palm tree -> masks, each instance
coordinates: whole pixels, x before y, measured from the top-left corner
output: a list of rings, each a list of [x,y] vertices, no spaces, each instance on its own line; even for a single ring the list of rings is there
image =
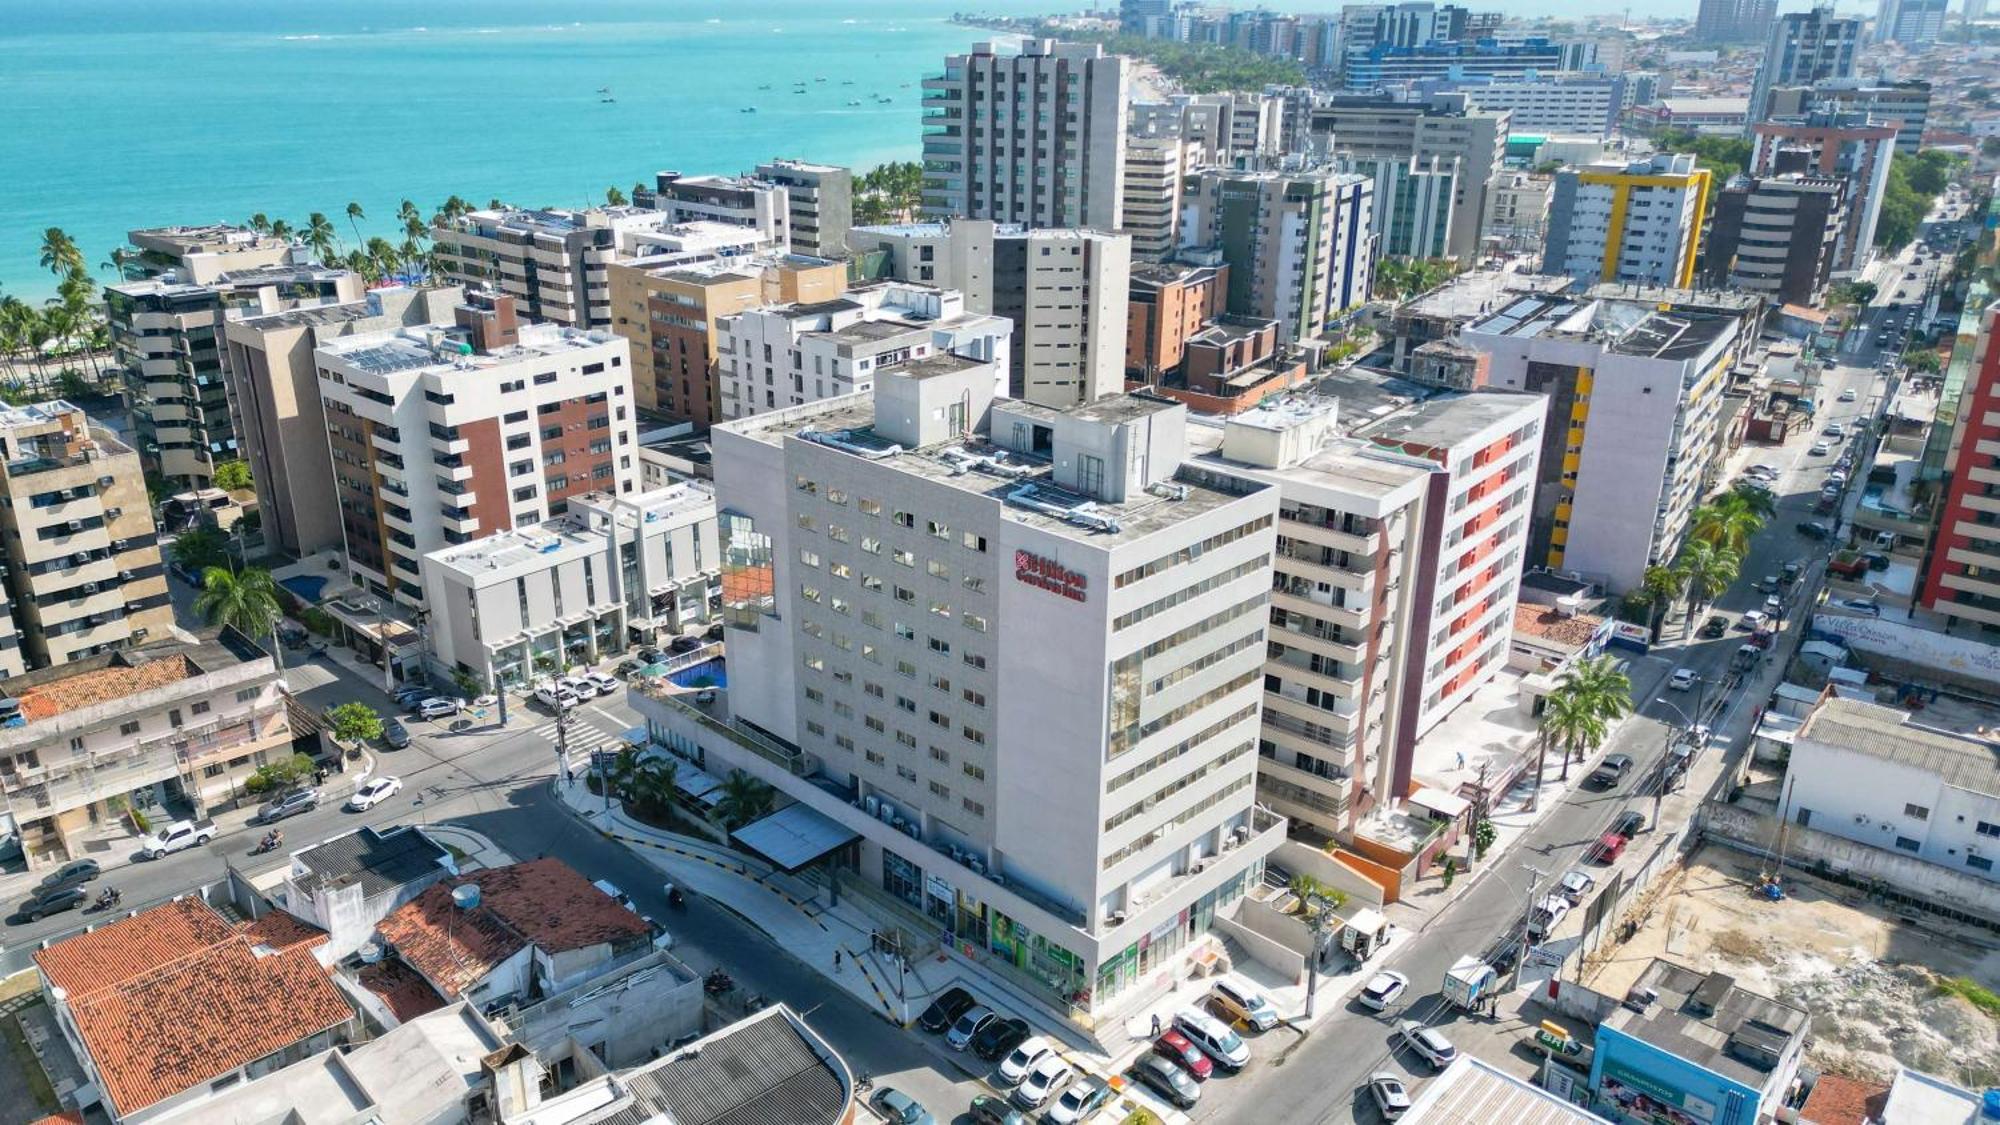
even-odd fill
[[[606,189],[606,204],[610,206],[626,206],[629,201],[622,190],[614,185]]]
[[[729,829],[737,828],[766,814],[770,809],[774,799],[774,792],[771,786],[737,769],[730,772],[722,781],[720,798],[715,807],[715,814]]]
[[[211,624],[231,626],[248,636],[259,637],[270,633],[272,657],[281,663],[281,648],[277,635],[277,628],[282,616],[276,593],[276,585],[268,571],[251,567],[235,574],[221,567],[211,566],[204,571],[203,588],[194,603],[194,609]]]
[[[379,278],[373,261],[368,254],[361,250],[352,250],[346,254],[344,264],[349,270],[363,277],[364,281],[372,283]]]
[[[1679,576],[1670,568],[1659,566],[1648,566],[1643,574],[1640,590],[1649,604],[1649,615],[1655,640],[1657,640],[1660,627],[1675,600],[1682,591],[1684,584]]]
[[[1689,539],[1742,552],[1764,521],[1756,513],[1739,503],[1732,502],[1733,498],[1726,496],[1713,503],[1701,506],[1691,513],[1689,527]]]
[[[251,228],[260,234],[270,233],[271,223],[267,215],[261,211],[250,216],[248,224]]]
[[[333,264],[337,241],[334,228],[327,216],[321,212],[315,211],[310,213],[304,235],[304,241],[311,247],[322,264]]]
[[[51,226],[44,231],[39,260],[41,266],[59,278],[71,273],[84,271],[87,267],[84,257],[74,240],[60,228]]]
[[[395,272],[397,257],[396,248],[384,238],[378,236],[369,238],[366,248],[367,255],[374,264],[374,276],[378,279],[387,279]]]
[[[1537,787],[1548,747],[1553,744],[1562,755],[1562,771],[1559,779],[1566,782],[1572,753],[1581,758],[1588,748],[1600,744],[1606,734],[1606,725],[1583,698],[1556,691],[1546,698],[1540,729]]]
[[[353,230],[357,245],[363,241],[358,228],[358,221],[366,217],[360,203],[351,201],[346,205],[345,213]]]
[[[270,222],[270,233],[274,238],[289,240],[295,232],[291,224],[287,220],[280,219]]]
[[[1742,556],[1736,549],[1697,539],[1686,544],[1674,569],[1690,598],[1689,621],[1728,589],[1739,576]]]
[[[656,756],[643,761],[630,781],[631,795],[639,804],[655,809],[665,809],[671,804],[677,783],[677,764],[672,758]]]
[[[1771,492],[1745,484],[1737,484],[1721,502],[1737,505],[1757,516],[1761,522],[1767,522],[1776,515],[1776,498]]]
[[[27,347],[29,323],[39,315],[33,307],[16,297],[10,295],[0,299],[0,363],[4,363],[8,382],[18,381],[18,374],[15,364],[15,356]]]

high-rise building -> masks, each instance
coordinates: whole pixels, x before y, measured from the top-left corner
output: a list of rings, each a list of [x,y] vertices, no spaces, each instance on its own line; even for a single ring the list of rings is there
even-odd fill
[[[1158,35],[1161,22],[1167,18],[1172,8],[1172,0],[1119,0],[1120,30],[1130,34],[1150,37]]]
[[[747,176],[685,175],[676,171],[658,171],[652,189],[635,189],[633,204],[638,207],[654,209],[665,214],[669,223],[712,222],[754,230],[760,246],[783,251],[790,248],[792,203],[789,191],[779,184]]]
[[[760,165],[755,170],[755,178],[785,187],[790,203],[789,226],[792,250],[801,254],[826,258],[837,257],[846,251],[846,234],[852,224],[853,176],[848,168],[793,159],[780,159]]]
[[[434,550],[506,529],[530,526],[566,511],[572,495],[632,492],[639,478],[627,341],[608,332],[520,322],[511,296],[476,290],[453,310],[453,325],[409,327],[327,341],[315,349],[348,571],[357,583],[410,608],[423,608],[420,559]]]
[[[1488,186],[1487,197],[1488,207],[1483,228],[1483,236],[1498,239],[1510,251],[1540,247],[1546,234],[1549,206],[1554,184],[1553,176],[1524,172],[1507,172],[1500,175]]]
[[[1909,46],[1921,46],[1936,42],[1943,29],[1948,9],[1948,0],[1880,0],[1871,40],[1878,43],[1893,42]]]
[[[1527,563],[1572,572],[1619,593],[1637,588],[1647,566],[1670,564],[1684,541],[1691,513],[1702,501],[1711,469],[1726,452],[1721,431],[1723,396],[1731,368],[1755,343],[1761,299],[1755,295],[1644,289],[1605,285],[1579,296],[1541,292],[1514,294],[1490,313],[1460,329],[1459,344],[1487,357],[1488,386],[1547,395],[1548,422],[1527,542]]]
[[[1133,104],[1131,132],[1135,138],[1176,137],[1201,147],[1209,161],[1231,167],[1257,168],[1283,153],[1281,145],[1285,104],[1280,98],[1262,93],[1240,92],[1216,94],[1173,94],[1167,102]]]
[[[476,210],[450,220],[440,216],[431,233],[441,276],[460,284],[489,287],[513,297],[522,317],[584,329],[609,326],[611,319],[607,274],[611,264],[661,250],[657,242],[678,220],[657,210],[620,205],[586,210]]]
[[[1695,40],[1706,43],[1760,43],[1768,41],[1777,8],[1777,0],[1700,0],[1696,19]]]
[[[1509,113],[1511,132],[1520,133],[1607,137],[1614,132],[1629,101],[1626,77],[1620,74],[1535,74],[1516,79],[1436,83],[1432,88],[1440,92],[1453,89],[1464,94],[1472,107],[1484,111]]]
[[[1135,261],[1158,262],[1168,259],[1177,247],[1184,178],[1200,164],[1202,149],[1177,137],[1134,138],[1128,139],[1123,206],[1125,230],[1132,238],[1132,256]]]
[[[1585,40],[1554,40],[1540,35],[1498,40],[1468,40],[1409,47],[1380,44],[1361,50],[1350,49],[1344,56],[1341,88],[1353,94],[1377,93],[1431,80],[1472,78],[1519,79],[1537,73],[1581,71],[1598,64],[1598,44]]]
[[[1206,168],[1189,181],[1182,245],[1217,250],[1228,267],[1228,312],[1279,321],[1280,339],[1287,343],[1319,337],[1330,320],[1366,302],[1371,291],[1377,240],[1372,228],[1372,183],[1364,177],[1317,169],[1294,172],[1238,172]]]
[[[836,299],[848,290],[847,272],[843,263],[799,255],[743,254],[681,264],[656,265],[652,259],[616,264],[609,270],[613,331],[630,341],[634,396],[639,408],[705,427],[721,417],[715,375],[720,343],[717,325],[722,318],[762,305],[821,302]]]
[[[287,248],[283,259],[258,265],[245,264],[265,254],[225,250],[196,253],[204,265],[226,264],[237,269],[192,271],[185,267],[167,268],[148,278],[114,283],[104,290],[107,320],[142,465],[173,481],[203,486],[212,475],[215,465],[242,456],[226,384],[222,338],[227,322],[243,317],[360,298],[363,280],[349,270],[324,268],[305,260],[299,248]],[[134,244],[142,246],[152,232],[132,232]],[[207,279],[199,282],[184,279],[197,273]]]
[[[947,57],[943,72],[923,78],[925,184],[922,212],[933,218],[966,217],[1027,224],[1033,227],[1090,227],[1111,231],[1121,227],[1127,105],[1123,59],[1095,45],[1066,44],[1046,39],[1027,39],[1012,57],[995,54],[992,44],[979,44],[968,54]]]
[[[731,667],[728,728],[663,691],[634,693],[648,726],[668,745],[698,745],[711,772],[742,768],[775,785],[846,851],[832,863],[933,917],[955,937],[1015,967],[1014,986],[1087,1025],[1106,1026],[1154,997],[1146,981],[1176,977],[1212,923],[1256,882],[1264,859],[1284,838],[1284,820],[1255,806],[1256,748],[1279,490],[1188,466],[1186,407],[1151,395],[1120,395],[1064,410],[993,398],[993,364],[936,354],[876,371],[874,390],[714,428],[717,497],[723,509],[724,608]]]
[[[1784,13],[1773,25],[1753,83],[1748,108],[1748,122],[1753,125],[1769,116],[1771,91],[1788,86],[1811,85],[1831,79],[1852,78],[1864,26],[1859,18],[1835,16],[1831,5],[1800,12]]]
[[[1941,478],[1935,527],[1925,560],[1920,599],[1922,607],[1945,617],[1949,626],[1972,626],[1990,634],[2000,630],[2000,584],[1993,580],[2000,569],[2000,454],[2000,345],[2000,303],[1980,309],[1968,304],[1965,321],[1976,323],[1976,346],[1968,350],[1963,336],[1954,354],[1935,426],[1948,432],[1934,435],[1926,456],[1928,474],[1933,456]],[[1960,332],[1974,331],[1968,323]]]
[[[964,296],[957,291],[903,282],[876,282],[827,301],[759,306],[718,320],[715,330],[720,340],[717,373],[719,418],[733,420],[868,390],[881,367],[944,353],[993,364],[999,379],[1007,378],[1011,327],[1005,318],[968,312]]]
[[[1511,118],[1507,112],[1470,109],[1463,94],[1443,94],[1422,102],[1404,102],[1375,98],[1337,97],[1311,111],[1311,146],[1322,154],[1365,159],[1415,160],[1418,168],[1457,166],[1446,255],[1467,263],[1480,251],[1480,221],[1484,210],[1487,184],[1501,172]]]
[[[1849,188],[1845,181],[1827,177],[1792,174],[1759,178],[1736,175],[1717,193],[1712,221],[1703,250],[1700,283],[1705,287],[1761,294],[1775,306],[1787,304],[1816,305],[1823,295],[1838,256]]]
[[[362,300],[295,310],[231,322],[226,326],[227,374],[244,458],[251,469],[265,540],[287,554],[302,557],[342,545],[342,532],[319,377],[313,358],[314,349],[337,338],[427,324],[447,324],[463,293],[456,287],[415,288],[393,287],[371,290]]]
[[[1167,263],[1135,268],[1131,276],[1125,367],[1129,378],[1148,384],[1157,384],[1162,375],[1180,368],[1187,343],[1209,322],[1226,311],[1228,266],[1209,266],[1181,263]]]
[[[1372,226],[1379,238],[1378,253],[1383,256],[1434,258],[1448,256],[1454,201],[1460,168],[1456,160],[1433,154],[1425,161],[1417,157],[1363,156],[1343,154],[1338,161],[1341,171],[1366,177],[1372,184],[1373,207]]]
[[[1008,364],[1010,395],[1053,407],[1086,402],[1122,389],[1126,298],[1131,266],[1131,235],[1090,230],[1036,229],[981,220],[961,220],[855,228],[850,238],[867,274],[958,290],[968,313],[990,313],[1011,320],[1013,340]]]
[[[1860,113],[1878,121],[1897,125],[1896,152],[1912,155],[1922,147],[1922,137],[1927,124],[1931,98],[1931,83],[1919,79],[1882,83],[1870,78],[1833,79],[1807,87],[1790,87],[1772,90],[1768,116],[1772,119],[1803,117],[1815,112]]]
[[[0,525],[6,532],[0,551],[6,565],[0,608],[0,676],[57,666],[169,634],[174,623],[151,505],[135,453],[105,428],[93,426],[82,409],[60,399],[32,405],[0,408]]]
[[[1761,178],[1794,173],[1845,181],[1849,194],[1835,271],[1857,270],[1866,264],[1872,248],[1898,135],[1896,124],[1875,119],[1865,113],[1817,111],[1806,116],[1765,121],[1751,126],[1753,146],[1748,173]]]
[[[137,229],[127,233],[131,249],[116,253],[124,279],[133,280],[173,272],[173,280],[185,284],[207,285],[222,274],[295,262],[295,249],[289,240],[230,224]]]
[[[1548,235],[1541,273],[1569,276],[1589,284],[1602,281],[1685,287],[1693,282],[1712,173],[1697,167],[1693,154],[1660,153],[1642,162],[1596,164],[1582,169],[1566,168],[1557,173],[1548,216]]]

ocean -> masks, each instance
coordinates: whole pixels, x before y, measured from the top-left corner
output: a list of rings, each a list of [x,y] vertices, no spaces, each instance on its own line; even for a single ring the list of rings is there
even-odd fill
[[[781,155],[864,168],[920,155],[919,78],[987,33],[946,22],[951,9],[917,0],[882,0],[836,5],[800,0],[595,0],[588,4],[525,0],[343,0],[314,4],[227,0],[172,5],[154,0],[32,0],[10,4],[0,31],[0,236],[0,290],[34,300],[53,294],[53,280],[37,266],[41,231],[62,226],[96,266],[136,227],[244,220],[257,211],[302,227],[310,211],[323,211],[350,242],[346,204],[359,201],[366,214],[359,234],[400,238],[393,215],[407,197],[428,217],[448,195],[527,206],[584,206],[668,168],[691,173],[742,173]],[[985,3],[980,10],[1028,13],[1047,6]]]

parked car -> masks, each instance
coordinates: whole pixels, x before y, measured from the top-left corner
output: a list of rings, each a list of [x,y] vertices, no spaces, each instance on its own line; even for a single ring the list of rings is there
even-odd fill
[[[1880,610],[1879,603],[1873,595],[1867,597],[1846,599],[1838,603],[1842,607],[1869,616],[1880,616]]]
[[[1278,1023],[1278,1013],[1271,1001],[1259,990],[1234,976],[1225,976],[1215,981],[1211,998],[1211,1005],[1219,1005],[1231,1020],[1239,1021],[1258,1032],[1268,1031]]]
[[[692,634],[675,637],[669,644],[669,650],[674,653],[690,652],[701,647],[708,642],[701,636]]]
[[[642,664],[655,664],[664,661],[666,657],[665,652],[657,647],[645,646],[637,650],[636,656]]]
[[[954,986],[937,996],[919,1016],[917,1023],[922,1030],[935,1034],[941,1034],[951,1027],[960,1016],[976,1004],[971,992],[961,987]]]
[[[1670,689],[1677,691],[1687,691],[1692,689],[1699,678],[1694,669],[1683,667],[1675,669],[1670,679],[1669,684]]]
[[[1020,1042],[999,1066],[996,1072],[998,1078],[1003,1084],[1012,1085],[1024,1079],[1031,1070],[1045,1058],[1053,1054],[1055,1050],[1054,1046],[1046,1037],[1035,1035]]]
[[[1756,632],[1769,619],[1768,615],[1762,611],[1752,610],[1744,613],[1738,621],[1738,628]]]
[[[1180,1067],[1156,1054],[1145,1054],[1137,1059],[1128,1073],[1132,1079],[1148,1088],[1180,1109],[1191,1109],[1200,1098],[1201,1089],[1192,1077]]]
[[[616,666],[613,674],[622,679],[630,679],[637,674],[644,665],[636,659],[626,659]]]
[[[410,746],[411,738],[405,726],[397,720],[391,719],[384,722],[382,728],[382,739],[386,746],[392,749],[402,749]]]
[[[1175,1015],[1172,1026],[1217,1064],[1230,1071],[1239,1070],[1249,1062],[1250,1055],[1248,1046],[1235,1031],[1212,1016],[1197,1009],[1183,1009]]]
[[[1569,911],[1569,902],[1559,894],[1552,894],[1543,898],[1530,913],[1526,931],[1531,940],[1542,940],[1549,937]]]
[[[1096,1079],[1086,1078],[1072,1084],[1058,1097],[1044,1117],[1052,1125],[1077,1125],[1093,1116],[1111,1100],[1114,1092],[1108,1084]]]
[[[974,1054],[981,1059],[990,1062],[1000,1060],[1014,1050],[1030,1036],[1032,1030],[1025,1020],[1014,1017],[1005,1017],[991,1023],[974,1037],[971,1048]]]
[[[559,687],[568,689],[580,700],[587,700],[595,697],[598,693],[597,685],[585,676],[566,676],[558,678],[556,682]]]
[[[44,890],[83,884],[97,878],[102,873],[99,861],[87,858],[70,861],[44,877],[37,887]]]
[[[969,1115],[974,1125],[1028,1125],[1026,1117],[1007,1103],[1003,1098],[983,1094],[974,1096],[969,1107]]]
[[[44,888],[36,892],[18,906],[18,915],[31,922],[38,921],[47,916],[76,908],[88,899],[88,891],[80,885]]]
[[[978,1005],[963,1013],[957,1020],[946,1035],[946,1044],[954,1050],[967,1050],[971,1041],[986,1024],[998,1018],[996,1013],[990,1008],[983,1005]]]
[[[1434,1068],[1441,1069],[1451,1064],[1459,1056],[1456,1047],[1437,1029],[1425,1026],[1413,1020],[1403,1020],[1399,1025],[1398,1037],[1401,1045],[1408,1047],[1424,1058]]]
[[[1367,1089],[1379,1113],[1387,1120],[1397,1120],[1405,1114],[1412,1104],[1407,1088],[1400,1078],[1389,1072],[1375,1072],[1368,1080]]]
[[[1711,639],[1723,636],[1727,630],[1728,624],[1728,617],[1721,615],[1711,615],[1704,623],[1700,631],[1700,636]]]
[[[566,711],[578,705],[580,701],[574,692],[551,682],[544,682],[534,689],[533,698],[551,711]]]
[[[1788,587],[1796,583],[1802,573],[1803,567],[1799,562],[1793,561],[1785,563],[1781,571],[1780,580],[1782,586]]]
[[[417,713],[420,718],[431,720],[456,716],[461,708],[461,703],[457,698],[443,697],[432,697],[421,701]]]
[[[253,823],[266,824],[275,822],[316,808],[320,799],[318,789],[308,787],[295,790],[271,801],[263,803],[252,818]]]
[[[935,1118],[919,1101],[895,1087],[885,1086],[878,1089],[872,1099],[873,1106],[890,1125],[935,1125]]]
[[[1866,563],[1869,570],[1886,570],[1891,564],[1892,560],[1889,555],[1878,552],[1867,552],[1862,555],[1862,559]]]
[[[1843,439],[1847,435],[1843,425],[1836,422],[1826,426],[1823,431],[1824,436],[1838,440]]]
[[[1178,1031],[1169,1028],[1153,1041],[1153,1052],[1184,1069],[1197,1081],[1206,1081],[1213,1074],[1213,1062]]]
[[[1618,859],[1629,842],[1625,836],[1607,832],[1590,848],[1590,857],[1595,861],[1608,864],[1614,862]]]
[[[1763,606],[1764,612],[1774,617],[1783,617],[1783,601],[1778,595],[1773,594],[1766,597]]]
[[[347,808],[351,811],[365,811],[393,796],[401,790],[402,784],[398,777],[374,777],[362,783],[347,803]]]
[[[1836,400],[1842,403],[1847,403],[1856,401],[1858,397],[1858,393],[1855,389],[1850,387],[1842,391]]]
[[[1385,1011],[1408,989],[1408,978],[1399,972],[1385,970],[1375,974],[1367,983],[1358,998],[1361,1004],[1376,1011]]]
[[[610,696],[620,685],[619,681],[609,674],[598,672],[590,672],[579,678],[589,682],[599,696]]]
[[[211,819],[196,820],[179,820],[150,835],[143,841],[141,849],[146,858],[153,859],[188,848],[207,844],[214,836],[214,824]]]
[[[1627,809],[1619,814],[1613,821],[1610,831],[1629,839],[1635,837],[1646,826],[1646,816],[1636,809]]]
[[[1571,905],[1577,905],[1595,887],[1595,880],[1593,876],[1579,869],[1570,869],[1563,874],[1558,881],[1558,891]]]
[[[1632,760],[1629,756],[1621,753],[1615,753],[1606,756],[1590,776],[1590,781],[1601,788],[1608,789],[1615,787],[1632,767]]]
[[[1831,447],[1829,443],[1824,441],[1813,442],[1808,451],[1809,455],[1814,456],[1823,456],[1828,455],[1831,451]]]
[[[1012,1099],[1017,1106],[1030,1110],[1038,1108],[1067,1086],[1076,1074],[1070,1063],[1055,1054],[1044,1058],[1032,1068],[1013,1092]]]

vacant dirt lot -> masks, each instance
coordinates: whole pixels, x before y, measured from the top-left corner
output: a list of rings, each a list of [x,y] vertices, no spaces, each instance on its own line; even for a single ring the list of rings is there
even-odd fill
[[[2000,992],[2000,935],[1928,919],[1911,924],[1845,887],[1797,876],[1785,901],[1772,903],[1754,895],[1750,889],[1759,871],[1753,858],[1712,846],[1664,882],[1633,940],[1593,956],[1583,981],[1598,992],[1621,997],[1650,959],[1659,955],[1692,967],[1729,973],[1744,987],[1802,1006],[1812,1013],[1814,1041],[1807,1054],[1811,1064],[1836,1073],[1887,1080],[1898,1063],[1976,1088],[2000,1083],[2000,1022],[1968,1001],[1938,989],[1940,979],[1963,977]]]

